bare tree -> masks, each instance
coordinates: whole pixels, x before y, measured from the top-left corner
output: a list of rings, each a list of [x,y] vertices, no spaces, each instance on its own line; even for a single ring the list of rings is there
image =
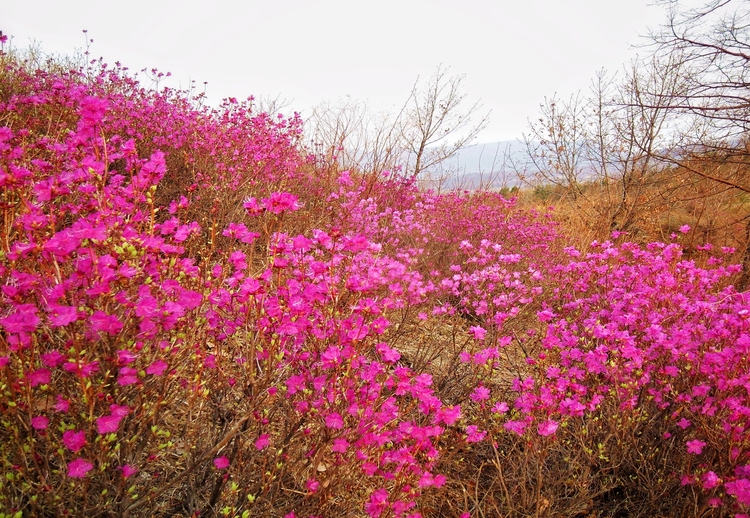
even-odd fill
[[[539,118],[530,124],[530,131],[523,136],[528,156],[527,163],[516,168],[527,183],[537,186],[544,184],[551,185],[576,208],[575,215],[589,227],[594,220],[599,229],[607,232],[611,229],[629,230],[640,214],[647,210],[652,211],[655,200],[653,186],[665,164],[658,157],[662,154],[671,155],[671,124],[675,118],[672,106],[682,89],[682,61],[669,56],[660,60],[655,57],[647,61],[637,60],[630,64],[619,79],[601,70],[594,79],[589,96],[574,95],[567,101],[548,99],[541,105]]]
[[[583,165],[588,137],[585,104],[580,95],[574,95],[567,101],[560,101],[554,96],[550,99],[545,98],[540,107],[540,113],[537,120],[529,123],[529,132],[523,134],[523,141],[526,147],[528,158],[527,162],[517,167],[520,176],[528,183],[535,185],[546,183],[558,186],[575,201],[585,193],[581,190],[582,183]]]
[[[685,76],[686,88],[673,108],[711,121],[714,125],[714,136],[726,138],[733,137],[744,138],[750,128],[750,5],[742,0],[712,0],[699,8],[685,8],[679,0],[661,0],[668,10],[668,21],[659,31],[652,34],[657,54],[681,55],[684,62],[689,64],[692,70],[690,76]]]
[[[365,103],[348,98],[336,103],[322,103],[316,107],[307,123],[308,133],[316,153],[328,165],[375,174],[388,170],[412,178],[418,178],[428,173],[443,172],[445,176],[454,172],[446,164],[462,148],[469,144],[487,124],[489,113],[474,121],[481,108],[479,102],[466,107],[466,96],[463,92],[463,76],[449,76],[447,68],[439,67],[423,89],[417,79],[404,105],[397,113],[372,112]]]
[[[675,164],[702,178],[715,182],[744,195],[750,194],[750,65],[750,4],[743,0],[711,0],[697,8],[688,8],[680,0],[661,0],[668,13],[667,23],[652,35],[655,55],[679,55],[691,72],[684,77],[684,89],[672,104],[672,109],[693,120],[691,128],[700,128],[691,134],[685,133],[681,155],[669,157]],[[745,248],[743,262],[743,273],[738,283],[740,289],[750,288],[750,214],[745,210],[740,219],[745,221]]]
[[[482,104],[477,102],[465,108],[466,96],[463,92],[463,81],[466,76],[448,76],[449,69],[440,65],[429,79],[424,89],[419,89],[419,79],[416,81],[406,105],[405,118],[402,130],[403,141],[411,154],[407,170],[411,176],[415,177],[453,157],[460,149],[471,143],[486,126],[489,118],[489,113],[481,115]],[[478,122],[473,119],[479,117]]]
[[[318,155],[323,156],[325,161],[344,169],[353,169],[365,172],[378,172],[396,167],[402,155],[401,132],[401,114],[372,113],[365,103],[348,97],[336,103],[325,102],[318,105],[308,121],[308,130]]]

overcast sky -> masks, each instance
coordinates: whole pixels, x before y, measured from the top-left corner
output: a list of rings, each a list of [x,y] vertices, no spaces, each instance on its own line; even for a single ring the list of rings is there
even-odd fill
[[[345,96],[367,101],[373,109],[397,109],[402,105],[417,77],[428,78],[439,64],[449,66],[452,74],[465,74],[465,92],[469,101],[481,100],[486,110],[492,110],[489,127],[478,138],[483,142],[519,138],[545,96],[567,96],[586,89],[598,69],[619,70],[636,52],[630,45],[640,43],[639,37],[664,20],[663,8],[651,5],[652,0],[270,0],[213,1],[181,0],[132,0],[116,2],[101,0],[0,0],[0,30],[11,37],[15,47],[25,47],[35,40],[46,52],[71,54],[85,45],[84,28],[94,40],[90,53],[111,63],[118,60],[133,70],[153,67],[173,73],[173,87],[208,81],[207,92],[211,103],[228,96],[280,96],[304,116],[320,100],[334,101]]]

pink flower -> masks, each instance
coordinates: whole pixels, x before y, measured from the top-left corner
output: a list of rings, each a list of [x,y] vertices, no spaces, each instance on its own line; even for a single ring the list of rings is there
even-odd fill
[[[128,478],[134,474],[137,473],[138,469],[133,466],[126,464],[127,465],[120,466],[117,468],[122,470],[122,474],[124,478]]]
[[[129,412],[130,408],[126,405],[111,404],[109,407],[112,415],[119,418],[125,417]]]
[[[118,362],[121,365],[128,365],[136,360],[138,355],[134,352],[126,349],[117,350]]]
[[[480,341],[485,339],[486,334],[486,330],[483,328],[479,326],[473,326],[469,328],[470,332],[476,340]]]
[[[78,320],[78,312],[76,307],[68,306],[58,306],[56,305],[51,307],[51,310],[49,314],[50,327],[61,327],[66,326],[74,321]]]
[[[19,304],[15,306],[15,312],[4,318],[0,319],[0,324],[9,333],[33,333],[41,320],[36,314],[38,310],[36,306],[32,304]]]
[[[325,421],[327,427],[333,429],[339,429],[343,428],[343,420],[341,416],[337,412],[332,412],[326,416]]]
[[[470,396],[472,400],[476,402],[483,401],[489,399],[490,394],[490,390],[483,386],[477,386]]]
[[[48,353],[41,355],[41,359],[45,366],[50,368],[54,368],[61,364],[65,361],[65,356],[58,351],[54,350]]]
[[[476,425],[469,425],[466,429],[467,438],[465,440],[469,443],[481,442],[487,434],[487,431],[480,431]]]
[[[257,450],[262,450],[268,446],[269,444],[269,434],[261,434],[254,444]]]
[[[126,386],[134,384],[138,382],[138,373],[136,369],[129,367],[122,367],[119,372],[117,383],[122,386]]]
[[[64,413],[69,412],[70,402],[62,397],[59,393],[56,397],[56,402],[53,408],[58,412]]]
[[[287,387],[287,394],[292,395],[305,389],[305,379],[303,375],[293,375],[288,378],[285,383]]]
[[[348,450],[349,445],[348,441],[344,438],[338,438],[333,441],[332,451],[340,453],[344,453]]]
[[[527,422],[511,420],[506,422],[503,426],[506,430],[511,431],[519,435],[523,435],[524,431],[527,426]]]
[[[375,346],[377,351],[382,357],[384,362],[393,363],[399,360],[401,356],[398,351],[390,347],[385,343],[380,343]]]
[[[509,408],[508,404],[504,401],[499,401],[501,402],[498,402],[493,406],[492,411],[496,413],[503,414],[507,412]]]
[[[38,385],[44,385],[49,384],[51,378],[51,374],[48,369],[42,368],[43,369],[38,369],[28,374],[27,378],[31,387],[34,387]]]
[[[388,499],[389,495],[387,489],[381,488],[372,493],[369,500],[365,505],[365,512],[372,518],[378,518],[388,507]]]
[[[695,440],[691,440],[686,443],[687,447],[687,452],[693,454],[697,455],[701,454],[703,449],[706,444],[705,441]]]
[[[154,362],[146,368],[146,374],[156,376],[161,376],[166,370],[168,368],[168,364],[162,360],[159,360]]]
[[[95,332],[104,332],[114,336],[122,330],[123,326],[117,316],[108,314],[100,310],[94,313],[88,318],[91,326],[91,330]]]
[[[119,428],[120,422],[122,417],[118,416],[110,415],[108,416],[103,416],[97,419],[96,420],[96,424],[98,433],[103,435],[103,434],[116,432]]]
[[[313,479],[308,479],[306,482],[306,486],[307,490],[311,493],[315,493],[318,489],[320,485],[320,484],[317,480]]]
[[[299,209],[300,205],[296,196],[286,192],[273,192],[269,198],[261,200],[261,204],[270,212],[277,214],[287,211],[291,212]],[[246,204],[244,208],[248,208]]]
[[[243,206],[247,211],[251,215],[256,215],[261,213],[266,209],[260,206],[255,198],[251,197],[246,200],[243,204]]]
[[[39,430],[46,430],[49,424],[49,419],[45,416],[36,416],[31,419],[31,424],[34,429]]]
[[[548,436],[554,434],[558,428],[559,423],[553,420],[546,420],[538,425],[538,431],[539,435],[544,436]]]
[[[77,458],[68,464],[68,471],[67,476],[73,478],[84,478],[89,471],[93,469],[93,465],[85,460],[81,458]]]
[[[454,424],[461,416],[461,409],[459,405],[454,406],[441,408],[436,414],[435,418],[435,422],[438,423],[442,422],[449,426]]]
[[[727,494],[734,495],[740,504],[745,505],[750,505],[750,480],[743,478],[741,478],[734,481],[726,483],[724,486],[726,489]]]
[[[85,435],[85,431],[79,431],[69,430],[63,433],[62,440],[65,446],[70,450],[75,453],[76,453],[82,449],[86,443]]]
[[[446,478],[442,475],[438,475],[434,476],[429,472],[425,472],[421,477],[418,483],[419,488],[427,487],[431,486],[440,487],[445,484]]]
[[[680,227],[679,230],[682,234],[686,234],[690,231],[691,227],[689,225],[685,224]]]
[[[213,462],[215,467],[220,470],[222,469],[226,469],[230,464],[230,463],[226,456],[223,456],[215,458]]]
[[[702,480],[704,489],[711,489],[717,486],[721,483],[721,479],[717,476],[715,472],[709,471],[702,476]]]

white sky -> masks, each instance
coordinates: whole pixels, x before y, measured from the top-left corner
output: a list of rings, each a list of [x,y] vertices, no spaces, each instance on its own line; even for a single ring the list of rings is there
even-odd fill
[[[154,67],[173,74],[172,86],[187,86],[191,80],[208,83],[207,93],[212,104],[224,97],[280,96],[304,116],[317,102],[349,96],[367,101],[373,109],[397,109],[403,104],[417,76],[427,79],[439,64],[450,66],[451,74],[465,74],[464,86],[468,101],[481,100],[486,110],[492,109],[489,127],[478,137],[481,142],[516,139],[527,129],[527,120],[535,118],[540,101],[556,93],[566,98],[579,90],[586,91],[597,69],[618,70],[637,52],[631,48],[647,30],[663,21],[663,8],[649,5],[651,0],[243,0],[233,1],[161,0],[0,0],[0,28],[20,48],[36,40],[46,52],[71,54],[85,45],[84,28],[94,40],[90,53],[111,63],[118,60],[133,70]]]

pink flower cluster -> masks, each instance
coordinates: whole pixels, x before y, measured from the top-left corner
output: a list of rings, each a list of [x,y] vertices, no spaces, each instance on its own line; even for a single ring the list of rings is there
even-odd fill
[[[331,503],[333,490],[359,496],[350,512],[416,518],[422,495],[450,487],[445,453],[515,440],[548,446],[581,421],[610,418],[602,410],[616,408],[619,417],[658,421],[656,437],[675,446],[673,477],[703,490],[715,505],[743,513],[750,504],[750,300],[728,283],[737,270],[717,254],[705,269],[682,257],[679,245],[593,243],[586,254],[568,247],[549,215],[525,212],[497,193],[431,193],[390,177],[366,182],[347,172],[331,181],[309,172],[313,164],[299,146],[301,121],[253,113],[251,104],[228,100],[218,109],[196,108],[181,92],[146,90],[119,67],[92,73],[31,72],[7,60],[5,74],[15,78],[17,92],[0,100],[0,187],[4,223],[0,231],[0,402],[7,424],[0,433],[3,445],[0,472],[8,481],[20,477],[8,507],[29,505],[29,513],[76,511],[80,516],[116,505],[125,515],[150,504],[178,509],[170,498],[203,493],[203,480],[213,484],[203,508],[249,509],[255,500],[288,492],[305,513]],[[436,379],[438,357],[423,361],[408,341],[429,325],[451,329],[451,376]]]

